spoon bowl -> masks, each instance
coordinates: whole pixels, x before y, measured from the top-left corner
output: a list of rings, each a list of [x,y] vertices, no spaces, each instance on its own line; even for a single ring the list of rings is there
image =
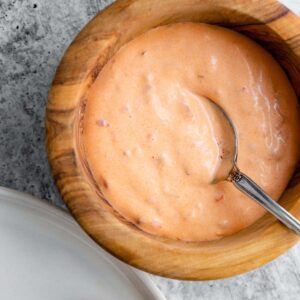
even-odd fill
[[[209,104],[212,111],[212,115],[217,118],[219,122],[214,122],[214,124],[221,124],[224,131],[228,131],[224,135],[227,139],[227,141],[222,141],[221,144],[228,143],[232,144],[228,148],[231,150],[229,154],[222,159],[215,177],[213,183],[216,183],[220,181],[227,180],[231,182],[242,192],[254,200],[268,211],[286,226],[292,230],[297,234],[300,235],[300,221],[297,219],[275,201],[250,178],[239,170],[237,166],[238,148],[238,134],[233,122],[229,116],[224,110],[223,108],[208,98],[201,97],[201,101],[205,101]]]
[[[232,172],[236,164],[238,155],[238,136],[237,131],[231,119],[225,110],[220,106],[210,99],[199,95],[199,99],[207,104],[206,106],[210,111],[210,116],[213,117],[213,123],[215,128],[220,127],[216,130],[221,132],[221,138],[217,142],[219,145],[220,151],[219,155],[220,159],[220,162],[214,176],[212,183],[216,183],[222,181],[227,180]]]

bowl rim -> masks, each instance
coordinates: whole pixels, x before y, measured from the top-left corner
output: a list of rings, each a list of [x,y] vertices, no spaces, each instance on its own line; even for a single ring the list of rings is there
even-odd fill
[[[121,260],[142,270],[165,277],[189,280],[207,280],[224,278],[252,270],[276,258],[298,242],[300,238],[288,230],[268,214],[251,226],[233,235],[217,241],[196,243],[178,242],[152,236],[117,218],[106,201],[101,201],[102,196],[90,184],[78,150],[76,124],[80,123],[85,107],[85,93],[92,84],[111,53],[116,51],[127,40],[149,28],[154,20],[149,19],[149,26],[139,28],[140,32],[129,29],[137,24],[129,21],[125,16],[138,19],[140,14],[146,13],[150,14],[157,0],[118,0],[106,8],[84,27],[67,50],[58,68],[50,90],[46,111],[46,148],[53,176],[61,194],[72,215],[87,233],[102,247]],[[291,43],[294,52],[300,57],[300,44],[292,45],[290,32],[284,26],[297,23],[291,36],[300,36],[300,19],[276,0],[265,0],[263,5],[260,0],[249,0],[245,6],[245,0],[228,1],[225,5],[222,0],[213,0],[208,3],[204,0],[181,0],[180,4],[188,11],[200,11],[221,7],[238,10],[244,9],[243,13],[252,14],[258,20],[257,24],[238,24],[235,26],[259,26],[259,6],[264,6],[264,16],[271,16],[265,23],[277,32],[287,43]],[[287,198],[296,193],[291,202],[284,200],[293,214],[300,218],[300,185],[286,191]],[[162,11],[176,3],[179,7],[177,0],[167,0],[159,3]],[[165,22],[173,22],[172,19]]]

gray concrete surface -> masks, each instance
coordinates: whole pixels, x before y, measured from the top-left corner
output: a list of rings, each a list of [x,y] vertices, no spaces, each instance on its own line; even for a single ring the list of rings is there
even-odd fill
[[[0,171],[0,185],[27,192],[60,206],[64,205],[53,183],[49,170],[44,147],[44,115],[48,89],[59,61],[68,45],[84,24],[111,1],[95,0],[0,0]],[[300,244],[273,262],[264,267],[250,273],[224,280],[204,282],[184,282],[165,279],[153,276],[154,280],[165,294],[168,300],[186,299],[191,300],[201,299],[224,300],[229,299],[246,300],[250,299],[263,300],[283,299],[294,300],[300,299]],[[294,9],[300,11],[300,0],[283,0]]]

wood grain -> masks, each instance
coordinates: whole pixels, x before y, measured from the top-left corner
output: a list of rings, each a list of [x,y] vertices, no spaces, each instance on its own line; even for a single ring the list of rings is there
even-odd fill
[[[277,257],[296,243],[300,239],[268,214],[251,226],[242,231],[218,241],[197,243],[187,243],[154,237],[139,230],[116,214],[113,209],[96,188],[90,173],[85,164],[79,137],[81,128],[80,123],[85,107],[85,95],[108,59],[126,42],[149,29],[160,25],[184,21],[203,22],[222,25],[241,32],[249,36],[268,49],[285,69],[294,86],[296,93],[300,97],[300,20],[286,8],[274,0],[179,0],[119,0],[101,12],[83,29],[70,46],[59,66],[50,91],[46,117],[46,140],[48,156],[56,183],[65,202],[75,218],[91,237],[101,246],[120,259],[140,269],[163,276],[181,279],[201,280],[223,278],[251,270]],[[279,202],[300,219],[300,197],[299,170],[292,183]]]

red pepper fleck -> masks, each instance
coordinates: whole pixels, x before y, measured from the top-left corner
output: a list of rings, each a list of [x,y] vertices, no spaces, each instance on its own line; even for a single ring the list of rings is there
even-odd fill
[[[216,202],[220,202],[220,201],[224,200],[224,195],[222,195],[216,198],[215,199]]]

